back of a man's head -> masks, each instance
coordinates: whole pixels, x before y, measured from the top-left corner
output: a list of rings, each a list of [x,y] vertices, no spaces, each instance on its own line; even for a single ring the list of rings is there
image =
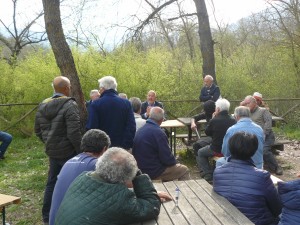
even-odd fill
[[[109,183],[122,183],[124,184],[129,181],[132,181],[136,174],[138,170],[137,164],[135,159],[132,154],[125,150],[121,148],[116,147],[112,147],[107,150],[102,156],[98,158],[98,160],[96,164],[96,168],[95,173],[99,175],[102,179]]]
[[[117,83],[115,78],[111,76],[105,76],[98,80],[99,83],[99,87],[100,89],[103,88],[106,90],[113,89],[113,90],[117,90]]]
[[[59,76],[55,77],[52,84],[55,92],[57,93],[61,93],[67,96],[69,96],[70,92],[70,81],[67,77],[63,76]]]
[[[215,112],[215,108],[216,106],[214,101],[213,100],[209,100],[207,101],[203,104],[203,108],[205,112],[207,115],[211,115]]]
[[[82,138],[80,148],[82,152],[91,152],[98,153],[102,152],[105,147],[108,148],[110,145],[111,144],[109,136],[103,131],[98,129],[91,129],[86,132]]]
[[[240,106],[236,107],[234,112],[235,118],[250,118],[250,111],[249,107],[243,106]]]
[[[158,107],[154,107],[152,108],[151,108],[149,116],[149,119],[151,119],[158,123],[161,123],[164,119],[164,110],[162,108]]]
[[[244,132],[241,131],[234,134],[229,140],[229,148],[232,158],[242,160],[249,160],[255,153],[258,147],[258,140],[256,136],[256,135]]]
[[[230,102],[227,100],[223,98],[224,99],[218,99],[216,102],[216,110],[218,107],[220,111],[229,111],[230,106]]]
[[[142,104],[140,99],[136,97],[132,97],[128,100],[130,101],[134,112],[136,113],[140,113],[141,107]]]

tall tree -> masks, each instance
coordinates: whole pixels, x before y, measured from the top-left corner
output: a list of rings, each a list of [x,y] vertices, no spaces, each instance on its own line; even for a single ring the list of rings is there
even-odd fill
[[[73,56],[65,37],[62,26],[60,12],[60,0],[43,0],[43,6],[45,14],[44,16],[45,20],[46,31],[55,56],[56,62],[59,68],[62,75],[67,77],[70,79],[72,88],[72,96],[74,96],[79,106],[82,129],[83,132],[85,126],[87,117],[87,113],[84,101],[84,97],[75,65]]]
[[[200,49],[203,60],[203,64],[202,66],[203,72],[202,76],[209,74],[214,77],[215,83],[217,83],[215,68],[214,45],[211,33],[209,19],[205,2],[205,0],[194,0],[196,8],[196,13],[186,15],[187,16],[192,16],[196,15],[198,19],[199,31],[200,45]],[[141,38],[141,34],[145,26],[149,24],[151,20],[155,19],[155,17],[159,12],[173,3],[178,0],[169,0],[155,8],[152,3],[151,5],[152,11],[146,19],[142,20],[135,30],[132,38],[139,39],[140,36]],[[181,15],[178,18],[185,16],[185,15]],[[148,0],[144,0],[147,2],[148,4]]]
[[[2,25],[4,29],[9,36],[7,37],[0,33],[0,41],[9,51],[9,57],[5,55],[2,57],[12,66],[16,60],[24,47],[42,42],[48,40],[45,36],[45,31],[37,32],[32,31],[32,26],[37,23],[38,20],[43,16],[43,12],[40,12],[35,15],[32,20],[27,22],[23,28],[17,23],[21,21],[17,17],[18,12],[17,7],[18,0],[12,0],[13,5],[12,24],[10,25],[6,24],[1,18],[0,21],[0,25]]]
[[[214,82],[217,83],[215,69],[214,45],[214,43],[212,37],[210,26],[209,19],[205,2],[205,0],[194,0],[196,6],[199,28],[200,48],[203,60],[203,64],[202,66],[203,72],[203,76],[209,74],[214,77]]]

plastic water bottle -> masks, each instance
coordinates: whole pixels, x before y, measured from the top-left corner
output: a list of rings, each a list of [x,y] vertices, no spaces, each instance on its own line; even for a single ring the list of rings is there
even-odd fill
[[[179,195],[180,191],[178,187],[176,187],[175,194],[175,206],[178,207],[178,205]]]

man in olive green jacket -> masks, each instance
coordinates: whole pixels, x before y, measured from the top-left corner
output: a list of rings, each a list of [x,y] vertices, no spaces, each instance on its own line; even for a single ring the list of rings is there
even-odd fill
[[[141,173],[133,156],[125,150],[116,147],[112,147],[105,152],[98,160],[96,164],[96,171],[92,172],[84,172],[78,177],[74,181],[69,188],[61,204],[56,216],[55,225],[104,225],[111,224],[115,225],[128,224],[153,219],[157,217],[160,210],[160,199],[148,175]],[[134,187],[130,190],[128,187]]]

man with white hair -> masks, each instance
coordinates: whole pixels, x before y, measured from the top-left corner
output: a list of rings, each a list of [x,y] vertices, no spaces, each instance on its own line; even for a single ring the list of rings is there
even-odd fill
[[[156,180],[169,181],[177,179],[182,180],[187,179],[189,175],[188,168],[184,165],[177,163],[175,158],[171,151],[168,141],[167,135],[165,133],[160,127],[161,123],[163,122],[164,116],[164,110],[159,107],[153,107],[150,111],[149,118],[146,122],[146,124],[138,130],[134,139],[133,149],[132,153],[137,161],[139,167],[143,173],[147,173],[150,177],[152,179]]]
[[[206,75],[203,80],[204,84],[203,88],[201,90],[199,98],[200,102],[205,102],[209,100],[213,100],[215,102],[219,99],[220,95],[220,91],[219,87],[215,84],[214,85],[214,80],[212,76],[210,75]]]
[[[136,131],[140,128],[145,125],[146,121],[145,118],[144,120],[140,114],[141,112],[141,107],[142,103],[140,99],[136,97],[131,97],[129,100],[131,103],[133,109],[136,125]]]
[[[100,97],[100,94],[98,90],[96,89],[92,90],[90,92],[90,100],[88,101],[86,101],[86,107],[88,111],[88,109],[90,104],[94,101]]]
[[[213,178],[213,173],[214,169],[209,162],[209,158],[215,156],[222,156],[221,150],[222,148],[223,139],[227,131],[227,129],[236,123],[235,119],[229,114],[230,104],[228,100],[224,99],[220,99],[216,101],[216,109],[212,119],[209,122],[205,130],[205,134],[212,137],[212,143],[198,150],[198,154],[196,158],[199,169],[202,173],[201,176],[210,183]]]
[[[132,108],[131,103],[126,99],[118,97],[117,87],[117,83],[115,78],[111,76],[106,76],[98,80],[100,90],[101,98],[97,99],[90,105],[89,110],[89,114],[88,121],[86,127],[88,129],[98,129],[102,130],[108,134],[110,138],[112,147],[121,147],[128,150],[132,148],[133,140],[136,130],[136,125]]]
[[[159,214],[161,204],[160,199],[148,175],[141,173],[133,156],[126,151],[120,148],[112,147],[105,152],[97,161],[95,172],[84,172],[78,177],[74,181],[69,188],[62,202],[57,214],[55,224],[65,225],[69,224],[76,225],[81,225],[88,224],[92,225],[105,224],[131,224],[156,218]],[[133,187],[132,190],[127,187]]]
[[[235,133],[243,131],[256,136],[258,140],[258,147],[255,153],[251,158],[255,166],[260,169],[263,169],[263,154],[264,138],[264,134],[262,128],[251,120],[250,115],[250,110],[248,107],[244,106],[240,106],[235,108],[234,115],[237,122],[236,124],[230,127],[227,131],[225,136],[224,137],[222,147],[222,154],[225,156],[217,160],[216,166],[218,167],[226,163],[231,155],[229,147],[229,140]]]

